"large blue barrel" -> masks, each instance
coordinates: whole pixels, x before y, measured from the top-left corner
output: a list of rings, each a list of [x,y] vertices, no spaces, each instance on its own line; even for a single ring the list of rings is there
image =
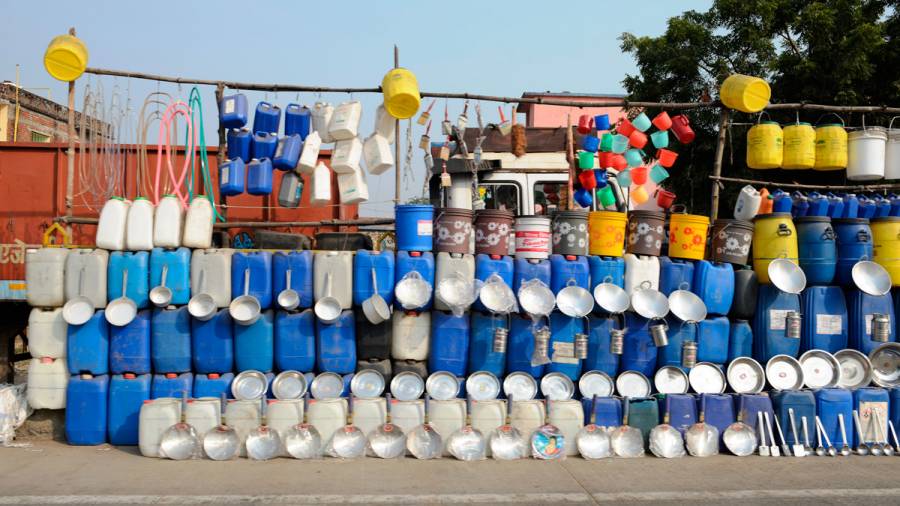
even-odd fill
[[[834,353],[847,347],[848,341],[848,313],[844,293],[839,286],[810,286],[801,293],[801,312],[803,316],[801,331],[801,351],[806,351],[812,349],[819,349]]]
[[[620,359],[619,367],[620,371],[634,370],[642,373],[649,378],[652,378],[656,368],[658,350],[655,346],[649,331],[649,320],[630,312],[626,316],[626,333],[624,339],[623,353]]]
[[[193,395],[195,398],[208,397],[213,397],[220,398],[223,392],[227,398],[233,398],[230,387],[234,377],[233,373],[229,372],[222,374],[217,373],[201,374],[196,374],[194,378],[193,389]]]
[[[355,371],[357,362],[356,349],[355,324],[354,314],[352,310],[344,310],[335,323],[323,323],[320,319],[316,321],[317,331],[316,349],[317,353],[317,367],[320,372],[334,372],[340,374],[347,374]]]
[[[697,403],[695,396],[692,394],[668,394],[659,396],[660,410],[664,417],[667,413],[669,417],[669,424],[679,431],[683,435],[691,425],[697,422],[698,418]]]
[[[434,207],[430,205],[407,204],[395,206],[395,219],[396,247],[397,251],[406,251],[431,252],[433,247],[433,229]]]
[[[281,114],[281,109],[277,106],[265,101],[261,101],[256,106],[253,125],[253,132],[256,133],[258,132],[277,133],[279,129]]]
[[[250,147],[252,136],[250,130],[246,128],[240,129],[229,129],[227,133],[227,158],[231,160],[239,159],[246,164],[250,162]]]
[[[593,414],[595,424],[601,427],[613,428],[621,426],[622,422],[622,400],[616,397],[598,397],[593,405],[593,413],[591,413],[591,405],[592,399],[586,398],[582,398],[583,409],[585,413],[585,424],[590,423],[591,415]]]
[[[568,285],[573,284],[580,286],[586,289],[590,289],[590,269],[587,257],[581,256],[552,254],[550,259],[551,267],[551,281],[550,288],[556,294]]]
[[[99,310],[85,323],[81,325],[67,325],[67,350],[66,355],[68,371],[72,374],[87,373],[96,375],[107,374],[109,362],[109,327],[103,310]]]
[[[428,283],[433,287],[435,283],[435,263],[432,251],[401,251],[396,252],[395,279],[395,283],[411,272],[416,272]],[[424,305],[418,308],[408,308],[414,310],[427,310],[431,308],[433,300],[433,295],[430,295],[428,302]],[[429,246],[431,236],[429,234]]]
[[[671,259],[667,256],[659,257],[660,268],[659,287],[659,291],[668,296],[672,291],[680,289],[691,290],[692,285],[695,273],[695,265],[691,260],[675,259]]]
[[[506,355],[493,351],[493,337],[496,328],[507,328],[506,318],[501,316],[496,317],[476,311],[471,311],[471,335],[468,353],[468,370],[469,374],[479,371],[488,371],[498,377],[502,377],[505,369]]]
[[[591,288],[591,292],[598,285],[605,282],[608,282],[624,288],[625,263],[623,258],[619,257],[591,256],[588,259],[590,268]]]
[[[264,310],[257,321],[250,325],[243,325],[235,323],[233,327],[235,364],[235,369],[239,372],[247,370],[255,370],[263,372],[271,372],[274,368],[274,315],[272,310]]]
[[[699,260],[696,265],[694,272],[693,291],[703,300],[710,315],[727,315],[731,307],[735,291],[735,273],[730,263],[714,263],[704,260]]]
[[[874,419],[870,419],[872,410],[878,410],[882,419],[881,423],[886,425],[885,417],[890,411],[890,395],[887,389],[875,387],[864,387],[853,390],[853,409],[857,411],[860,417],[862,428],[865,435],[863,442],[868,443],[874,442],[877,438],[874,428]],[[857,446],[859,443],[859,439],[855,439]]]
[[[222,373],[232,371],[234,364],[234,344],[232,320],[228,309],[221,309],[210,319],[205,321],[192,318],[191,323],[192,357],[194,372],[203,374],[210,373]]]
[[[533,324],[531,319],[524,315],[518,314],[512,314],[510,317],[510,332],[508,338],[507,347],[506,368],[508,373],[517,372],[526,372],[537,378],[543,377],[545,365],[532,366],[531,361],[534,350],[534,345]]]
[[[95,376],[88,374],[78,374],[70,377],[67,387],[66,400],[65,431],[67,440],[70,445],[99,445],[106,442],[107,430],[107,415],[109,380],[109,376],[104,374]]]
[[[313,307],[313,251],[305,251],[277,252],[272,256],[273,284],[272,292],[275,297],[286,289],[287,271],[291,270],[291,288],[299,294],[299,303],[298,308],[303,309]]]
[[[816,411],[821,421],[827,436],[833,445],[839,447],[843,444],[838,415],[842,414],[847,431],[848,445],[853,446],[853,439],[855,431],[851,427],[852,423],[853,397],[851,391],[843,388],[826,388],[815,391],[816,405]]]
[[[752,329],[748,320],[733,320],[730,324],[729,334],[728,357],[728,363],[736,358],[741,357],[752,357],[753,335]]]
[[[285,115],[284,136],[300,135],[301,140],[305,140],[306,136],[310,133],[311,127],[311,113],[310,109],[302,105],[294,103],[290,103],[285,110]]]
[[[757,425],[758,423],[758,413],[768,413],[770,422],[774,416],[774,412],[770,396],[764,393],[762,394],[737,394],[737,414],[743,422],[752,427],[757,435],[759,433]]]
[[[248,120],[248,104],[246,96],[241,93],[226,96],[221,99],[219,105],[219,117],[220,125],[225,128],[239,128],[245,126]]]
[[[807,418],[807,424],[810,429],[815,426],[816,406],[816,400],[813,391],[776,391],[771,394],[774,409],[784,434],[785,443],[789,445],[797,443],[803,444],[802,427],[802,418]],[[789,409],[793,409],[798,435],[796,440],[791,428]]]
[[[506,256],[482,254],[477,254],[475,264],[475,277],[481,281],[485,281],[495,273],[503,280],[505,284],[511,288],[513,287],[514,267],[514,262],[512,257]],[[481,311],[487,311],[479,299],[475,301],[472,307],[476,310]]]
[[[149,306],[149,251],[131,252],[116,251],[110,254],[109,259],[107,280],[108,284],[107,295],[110,302],[122,296],[123,292],[122,284],[124,271],[128,271],[126,294],[136,305],[140,310]]]
[[[690,323],[684,322],[670,314],[666,319],[668,327],[668,345],[664,347],[658,348],[657,361],[657,367],[670,366],[681,367],[682,355],[682,345],[684,341],[690,341],[697,342],[697,335],[698,325],[694,323]]]
[[[614,324],[614,320],[610,318],[598,316],[589,316],[589,331],[588,354],[586,359],[582,362],[582,371],[599,370],[614,378],[618,373],[619,356],[610,352],[610,330]]]
[[[290,312],[278,311],[275,316],[274,341],[275,368],[280,371],[293,370],[304,372],[312,372],[315,367],[316,356],[315,349],[315,316],[313,310],[309,309],[301,312]]]
[[[117,374],[111,377],[109,388],[108,409],[108,439],[110,444],[117,445],[138,445],[139,416],[141,407],[145,401],[150,400],[151,380],[150,374],[137,375],[128,373],[123,375]]]
[[[719,316],[706,319],[698,323],[697,327],[697,341],[698,345],[697,358],[698,361],[709,362],[716,364],[724,364],[728,361],[728,356],[730,325],[728,318],[724,316]]]
[[[193,374],[189,372],[183,373],[169,373],[161,374],[159,373],[153,374],[151,386],[151,399],[155,399],[163,397],[172,397],[181,398],[185,392],[188,397],[192,397],[193,383]]]
[[[585,332],[583,319],[569,317],[555,311],[550,317],[550,324],[551,336],[548,354],[551,361],[546,367],[546,372],[559,372],[564,374],[574,381],[578,380],[581,374],[581,361],[574,356],[574,346],[575,334]]]
[[[808,285],[829,285],[834,278],[838,258],[836,238],[831,223],[831,219],[827,216],[807,216],[794,220],[798,234],[799,265],[806,275]]]
[[[120,375],[126,373],[141,375],[151,373],[151,310],[140,310],[129,324],[122,326],[109,326],[109,373]]]
[[[374,268],[376,280],[378,284],[377,292],[390,306],[393,302],[394,272],[395,262],[394,253],[390,251],[374,252],[360,249],[355,256],[354,261],[353,286],[353,304],[359,306],[374,294],[372,272]]]
[[[191,250],[185,247],[174,249],[153,248],[150,257],[150,287],[161,286],[163,268],[167,267],[166,285],[172,292],[171,305],[186,305],[191,297],[190,274]]]
[[[871,321],[874,314],[885,314],[889,316],[891,322],[895,322],[895,316],[893,302],[890,294],[879,296],[867,294],[855,288],[846,292],[847,298],[846,302],[849,320],[848,346],[868,355],[882,343],[872,340]],[[894,324],[890,326],[889,342],[897,341]]]
[[[527,281],[534,279],[538,279],[549,287],[551,283],[552,270],[550,261],[546,259],[541,260],[533,259],[515,258],[515,269],[513,287],[514,292],[517,294],[522,284]]]
[[[244,295],[244,284],[245,272],[248,268],[250,272],[250,283],[249,294],[257,298],[262,309],[268,309],[272,303],[272,254],[265,251],[251,251],[249,252],[235,252],[232,257],[232,299]]]
[[[752,324],[754,337],[753,342],[753,352],[754,358],[764,364],[775,355],[783,354],[798,357],[800,349],[800,339],[786,338],[785,327],[785,316],[788,311],[800,311],[800,296],[779,291],[774,285],[761,285],[759,288],[757,310]]]
[[[838,256],[835,283],[845,287],[853,287],[852,274],[852,268],[859,260],[873,260],[873,249],[872,234],[868,220],[863,218],[845,218],[832,221],[836,237]]]
[[[186,305],[176,309],[154,309],[151,324],[151,355],[154,372],[165,373],[177,373],[191,371],[192,361],[191,350],[192,346],[191,337],[191,318]]]
[[[455,316],[451,312],[432,311],[432,327],[428,367],[429,371],[447,371],[459,377],[465,376],[467,369],[468,352],[470,336],[470,323],[467,315]]]

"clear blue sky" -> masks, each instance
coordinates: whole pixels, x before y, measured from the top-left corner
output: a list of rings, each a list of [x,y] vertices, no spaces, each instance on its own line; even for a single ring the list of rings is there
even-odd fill
[[[618,38],[622,32],[656,36],[665,30],[666,19],[688,9],[707,10],[711,0],[646,0],[642,2],[583,1],[555,2],[529,0],[436,2],[407,0],[385,1],[184,1],[158,0],[154,2],[49,0],[41,3],[9,2],[4,7],[4,28],[0,32],[0,80],[15,79],[15,64],[21,64],[21,85],[31,88],[51,88],[53,100],[64,101],[66,85],[53,80],[42,68],[42,55],[50,39],[74,25],[90,50],[90,66],[197,78],[333,86],[377,86],[392,62],[392,44],[399,45],[401,65],[415,71],[422,89],[518,96],[524,91],[622,92],[621,80],[635,69],[632,58],[619,50]],[[92,77],[94,86],[101,81],[108,96],[117,84],[124,98],[129,90],[133,109],[138,111],[146,95],[158,86],[144,81]],[[393,197],[393,172],[369,179],[371,201],[386,201]],[[369,135],[380,95],[355,96],[364,103],[362,134]],[[404,192],[404,198],[420,194],[422,183],[422,151],[415,147],[413,160],[417,179]],[[207,129],[212,133],[216,127],[213,88],[202,88]],[[390,214],[391,205],[377,202],[362,206],[362,215]],[[295,93],[267,97],[283,106],[297,98]],[[451,118],[461,112],[462,103],[449,103]],[[322,96],[335,104],[347,99],[344,94]],[[265,97],[263,93],[247,93],[252,105]],[[161,85],[160,90],[179,95],[177,86]],[[311,104],[317,97],[301,93],[300,102]],[[81,104],[84,78],[79,80],[77,104]],[[184,86],[179,94],[186,98],[191,90]],[[414,143],[423,132],[414,128]]]

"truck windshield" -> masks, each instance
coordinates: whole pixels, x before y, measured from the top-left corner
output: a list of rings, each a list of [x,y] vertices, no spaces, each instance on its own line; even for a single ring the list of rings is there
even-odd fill
[[[562,183],[538,182],[534,186],[534,206],[533,215],[550,215],[558,209],[565,209],[567,206],[567,186]]]
[[[479,185],[479,193],[485,204],[485,209],[495,209],[512,211],[515,215],[519,215],[519,186],[513,183],[492,183]]]

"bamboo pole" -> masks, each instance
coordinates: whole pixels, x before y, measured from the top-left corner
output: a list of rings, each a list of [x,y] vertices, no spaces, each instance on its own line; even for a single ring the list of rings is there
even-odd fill
[[[67,125],[68,145],[66,153],[67,159],[66,196],[65,198],[66,212],[66,217],[72,217],[73,213],[74,197],[75,157],[75,139],[76,135],[75,124],[75,82],[71,80],[68,84],[68,110]],[[69,35],[75,36],[76,32],[74,27],[69,29]]]
[[[730,112],[728,108],[723,108],[720,114],[719,129],[713,169],[713,176],[718,177],[721,175],[725,144],[726,140],[727,128]],[[713,180],[713,184],[711,202],[710,217],[713,222],[718,216],[720,190],[718,180]]]
[[[572,130],[572,121],[571,114],[567,113],[566,151],[567,150],[566,156],[569,163],[567,189],[568,193],[567,202],[567,209],[572,210],[574,207],[574,190],[575,168],[574,141],[574,136]]]
[[[841,191],[845,190],[866,191],[895,190],[900,189],[900,183],[888,184],[837,185],[810,185],[806,184],[778,182],[739,178],[726,177],[711,175],[708,178],[714,181],[719,181],[732,183],[758,185],[763,186],[776,186],[786,188],[817,190],[837,190]]]
[[[221,167],[225,161],[227,156],[227,151],[226,130],[220,121],[218,127],[218,149],[216,158],[217,160],[217,167]],[[227,220],[227,197],[219,191],[219,203],[221,216]],[[224,85],[220,84],[216,86],[216,100],[217,106],[221,103],[224,96]]]
[[[395,119],[395,192],[394,201],[395,205],[400,204],[401,185],[400,136],[400,131],[401,127],[399,119]],[[394,69],[399,68],[399,51],[397,45],[394,45]],[[424,177],[428,178],[427,170]]]

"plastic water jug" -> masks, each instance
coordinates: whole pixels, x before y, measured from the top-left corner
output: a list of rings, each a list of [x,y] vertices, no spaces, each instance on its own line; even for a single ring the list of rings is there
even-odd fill
[[[825,194],[828,201],[828,210],[827,215],[833,219],[842,217],[844,208],[844,203],[842,198],[831,193]]]
[[[281,114],[281,109],[277,106],[265,101],[262,101],[257,104],[254,117],[253,132],[256,133],[262,132],[269,133],[277,133],[279,129]]]
[[[877,194],[873,196],[876,204],[876,209],[875,213],[874,218],[881,218],[885,217],[890,216],[891,206],[890,200],[881,196]]]
[[[192,426],[201,438],[211,430],[220,425],[220,398],[196,398],[188,400],[185,412],[186,422]]]
[[[319,156],[322,140],[318,133],[312,131],[305,139],[298,162],[297,171],[302,174],[313,174],[319,164]]]
[[[31,306],[40,307],[61,307],[65,301],[64,285],[65,273],[65,266],[69,250],[61,248],[26,249],[25,262],[25,279],[27,287],[26,296],[27,303]],[[90,280],[86,280],[85,286],[90,285]]]
[[[486,281],[491,275],[496,274],[501,278],[506,285],[512,288],[514,283],[514,261],[512,257],[508,256],[504,256],[483,254],[477,254],[475,262],[475,278],[482,281]],[[488,311],[478,299],[473,305],[473,309],[481,311]]]
[[[240,158],[232,158],[224,162],[219,168],[219,190],[221,195],[228,196],[233,196],[241,194],[245,191],[246,183],[246,163]]]
[[[65,259],[65,297],[67,301],[79,296],[85,296],[90,300],[95,309],[104,308],[107,302],[107,278],[109,254],[106,250],[98,249],[72,249]],[[32,348],[32,336],[29,335],[29,348]],[[28,291],[32,289],[31,284]]]
[[[868,220],[863,218],[844,218],[833,221],[833,225],[837,241],[838,258],[835,282],[845,287],[854,287],[851,274],[853,266],[860,260],[871,260],[874,254],[871,229]]]
[[[756,215],[760,205],[761,199],[760,193],[750,185],[746,185],[741,190],[738,195],[734,211],[734,218],[738,220],[751,221]]]
[[[620,257],[594,256],[588,257],[590,269],[591,289],[592,294],[594,288],[601,283],[608,282],[624,288],[625,264],[624,259]]]
[[[151,310],[147,309],[138,311],[135,318],[128,324],[124,326],[109,326],[110,339],[109,344],[109,370],[111,374],[121,375],[127,373],[142,375],[149,374],[151,370]]]
[[[890,293],[880,296],[869,295],[855,288],[846,292],[849,323],[848,346],[868,355],[882,343],[872,339],[872,320],[874,314],[886,314],[892,323],[889,327],[891,332],[888,341],[893,342],[897,340],[894,327],[895,323],[895,313]]]
[[[232,95],[226,96],[222,98],[219,104],[219,121],[222,127],[227,128],[239,128],[245,126],[248,120],[248,104],[246,95],[239,93]]]
[[[735,422],[736,418],[735,408],[733,398],[730,394],[701,394],[698,400],[701,408],[704,412],[706,423],[714,426],[718,429],[719,433],[720,450],[726,450],[723,440],[724,433],[728,426]]]
[[[176,248],[180,246],[182,237],[184,217],[184,211],[181,203],[175,195],[168,194],[163,196],[157,204],[153,224],[153,242],[155,247],[172,248]]]
[[[65,358],[54,359],[47,357],[41,358],[31,358],[28,368],[26,395],[28,404],[34,409],[64,409],[66,405],[66,392],[69,376]]]
[[[619,371],[626,371],[631,370],[640,372],[651,379],[656,369],[658,351],[649,332],[649,320],[630,312],[626,315],[626,333],[624,339],[623,353],[620,358]]]
[[[729,333],[730,327],[728,318],[723,316],[709,318],[698,323],[697,334],[698,351],[697,352],[697,360],[703,362],[709,362],[717,364],[723,364],[727,362],[728,358]]]
[[[550,401],[549,422],[559,428],[564,437],[565,445],[565,451],[567,456],[573,456],[578,454],[578,450],[576,442],[576,437],[578,433],[585,424],[585,415],[581,401],[577,400],[561,400],[557,401]]]
[[[246,270],[250,271],[249,295],[254,296],[259,302],[262,309],[267,309],[271,307],[273,298],[272,291],[272,254],[266,251],[235,252],[231,260],[232,299],[244,295],[245,290],[244,281]]]
[[[259,159],[254,157],[249,163],[247,167],[247,193],[251,195],[258,195],[256,196],[268,195],[272,193],[273,169],[270,158],[265,158]]]
[[[226,418],[230,427],[234,429],[241,444],[239,455],[245,458],[246,454],[245,441],[250,432],[259,426],[260,422],[260,402],[257,400],[234,400],[227,403],[226,410]],[[328,438],[319,426],[315,424],[322,434],[323,444]],[[308,420],[312,423],[312,419]]]
[[[735,269],[734,275],[735,283],[734,295],[729,315],[733,319],[739,319],[748,320],[752,318],[756,311],[756,307],[758,296],[758,289],[759,285],[757,276],[754,270],[745,267],[740,269]]]
[[[650,283],[646,288],[659,289],[659,281],[660,267],[658,257],[642,255],[636,255],[628,253],[624,255],[625,265],[625,289],[629,296],[646,282]]]
[[[316,357],[315,342],[315,317],[312,309],[299,312],[291,312],[277,311],[275,315],[274,342],[274,357],[276,370],[295,370],[303,372],[310,372],[314,370]]]
[[[622,404],[621,399],[614,397],[598,397],[593,405],[593,413],[596,425],[607,428],[614,428],[620,426],[622,421]],[[591,415],[591,399],[584,398],[581,400],[586,420],[589,420]]]
[[[331,163],[331,169],[337,174],[344,174],[353,172],[361,169],[361,163],[363,147],[362,142],[358,138],[354,137],[350,139],[335,142],[335,146],[332,152]]]
[[[87,322],[81,325],[69,325],[67,335],[67,350],[66,355],[68,371],[72,374],[88,373],[96,375],[107,374],[109,358],[109,326],[105,318],[104,310],[96,311]]]
[[[802,434],[802,419],[806,418],[808,428],[815,427],[816,405],[816,398],[812,391],[776,391],[771,394],[773,406],[784,433],[784,443],[789,445],[798,444],[803,444],[804,440]],[[793,410],[795,423],[798,433],[796,439],[792,430],[789,412],[790,408]],[[845,419],[845,423],[852,425],[851,419]],[[848,426],[848,439],[852,428]],[[832,439],[833,444],[841,439]]]
[[[327,324],[317,320],[317,338],[316,345],[318,370],[323,372],[327,371],[342,374],[354,373],[357,361],[356,352],[355,324],[353,311],[344,310],[335,323]]]
[[[543,377],[545,365],[532,366],[531,362],[534,346],[533,323],[531,319],[524,315],[518,314],[510,314],[510,330],[507,343],[506,364],[507,374],[514,372],[525,372],[530,374],[535,378]]]
[[[512,289],[516,295],[523,282],[535,279],[539,280],[549,287],[551,283],[551,264],[549,260],[545,259],[540,260],[536,259],[515,258],[515,269]]]
[[[112,196],[104,205],[101,211],[97,227],[97,232],[95,240],[96,244],[100,248],[109,250],[120,251],[125,249],[125,240],[128,214],[129,212],[130,203],[122,197]]]
[[[698,419],[697,401],[694,395],[690,394],[667,394],[658,396],[659,411],[664,414],[668,414],[670,424],[683,435]]]
[[[353,420],[354,424],[367,436],[374,430],[385,423],[386,419],[386,403],[385,398],[355,398],[353,402],[353,410],[354,408]]]
[[[433,371],[447,371],[459,377],[465,376],[467,369],[468,352],[470,337],[470,323],[467,315],[457,317],[451,313],[440,311],[433,311],[430,349],[428,359],[428,370]]]
[[[819,349],[834,353],[847,347],[848,323],[848,314],[844,294],[840,287],[832,286],[812,286],[805,289],[801,295],[801,312],[804,316],[801,331],[801,351],[806,351],[812,349]]]
[[[153,248],[153,221],[155,209],[152,203],[146,197],[136,197],[128,210],[125,238],[125,249],[134,251],[139,250],[149,250]]]
[[[353,139],[358,135],[360,122],[362,111],[362,106],[359,101],[351,100],[340,104],[335,108],[330,120],[328,128],[329,133],[332,138],[337,141]]]
[[[826,435],[832,444],[839,447],[843,441],[839,423],[839,414],[843,415],[843,418],[848,429],[847,435],[849,447],[854,445],[855,430],[850,430],[848,424],[852,426],[852,411],[854,407],[852,391],[841,388],[824,388],[815,391],[816,413],[822,424]],[[808,420],[807,424],[816,422]]]
[[[750,324],[747,320],[733,320],[730,325],[728,351],[728,360],[729,364],[733,360],[739,357],[752,357],[753,333]]]
[[[406,274],[415,271],[429,284],[434,288],[435,274],[435,262],[433,253],[429,251],[423,252],[415,251],[411,252],[407,251],[398,251],[396,254],[395,277],[395,283],[400,281]],[[433,296],[425,305],[414,309],[421,310],[426,310],[431,308]]]
[[[392,329],[393,339],[391,347],[391,357],[398,360],[412,360],[420,361],[428,359],[431,330],[431,312],[427,311],[420,312],[396,310],[392,318]]]
[[[734,295],[735,282],[734,271],[731,265],[726,263],[715,263],[704,260],[697,261],[694,275],[693,290],[705,303],[709,315],[727,315],[731,307]]]
[[[350,172],[337,174],[337,178],[340,202],[347,205],[357,204],[368,201],[369,195],[368,184],[364,173],[361,168],[357,167]]]
[[[764,364],[775,355],[783,354],[798,357],[800,349],[800,340],[786,337],[786,329],[785,320],[788,312],[801,310],[799,296],[782,292],[772,285],[761,285],[759,289],[757,309],[752,325],[754,338],[753,343],[753,354],[755,359]]]
[[[475,273],[475,260],[473,255],[469,254],[463,254],[441,252],[437,254],[434,289],[436,294],[444,280],[454,278],[459,274],[464,280],[474,283]],[[451,308],[439,297],[435,297],[434,308],[443,311],[449,311]]]
[[[304,184],[302,177],[295,171],[285,173],[282,177],[277,197],[279,206],[287,208],[297,208],[300,204],[302,197]]]
[[[772,194],[774,202],[773,203],[773,213],[791,213],[793,206],[793,200],[790,194],[780,189],[776,189]]]
[[[337,399],[319,399],[310,401],[308,407],[308,419],[309,423],[315,426],[321,435],[323,446],[327,446],[335,432],[346,424],[347,407],[347,403],[346,399],[339,398]]]
[[[227,133],[227,158],[231,160],[239,159],[245,163],[249,163],[251,159],[250,154],[250,147],[252,135],[249,129],[245,128],[239,129],[230,129]]]
[[[299,161],[300,154],[302,149],[302,141],[298,135],[284,137],[278,140],[276,149],[272,159],[274,168],[283,171],[290,171],[296,168]]]
[[[206,293],[212,296],[218,308],[227,308],[231,302],[232,284],[231,272],[232,268],[232,259],[234,251],[230,249],[210,249],[206,250],[195,250],[192,255],[191,262],[191,296],[201,293]]]
[[[149,374],[136,375],[128,374],[111,376],[109,387],[108,412],[108,439],[110,444],[117,445],[139,445],[139,419],[142,406],[150,398],[151,378]]]
[[[682,343],[685,341],[698,342],[698,324],[684,322],[670,314],[666,319],[666,323],[668,326],[668,345],[657,349],[657,367],[670,366],[682,368]]]
[[[494,429],[504,424],[506,411],[506,401],[499,399],[497,400],[478,401],[472,402],[471,417],[471,423],[473,428],[480,431],[484,435],[490,435]],[[491,456],[489,445],[486,449],[486,456]]]
[[[265,373],[270,372],[274,369],[274,315],[272,310],[264,310],[258,320],[250,325],[243,325],[237,324],[233,325],[235,367],[236,371],[257,370]]]
[[[351,309],[353,301],[353,253],[348,251],[319,251],[315,253],[314,264],[314,294],[317,301],[326,295],[326,282],[329,274],[331,276],[331,294],[340,304],[342,309]]]
[[[374,132],[388,140],[388,142],[393,143],[395,135],[395,123],[396,119],[388,113],[383,104],[381,104],[376,108]]]
[[[545,423],[545,411],[544,402],[540,400],[523,400],[521,401],[513,401],[511,417],[511,425],[517,429],[522,435],[531,434]]]
[[[206,196],[200,195],[193,198],[186,214],[182,244],[187,247],[192,248],[209,248],[212,242],[213,222],[213,208],[211,203]]]
[[[305,140],[311,129],[311,124],[312,116],[309,108],[295,103],[290,103],[285,110],[285,115],[284,136],[299,135],[301,140]]]
[[[159,248],[154,248],[150,255],[150,287],[162,286],[162,271],[167,270],[165,286],[172,291],[171,305],[183,305],[188,303],[191,295],[190,275],[191,255],[191,250],[185,247],[181,247],[174,250]]]
[[[874,217],[876,209],[875,208],[875,201],[864,195],[858,195],[858,201],[859,205],[858,208],[858,218],[870,219]]]
[[[550,363],[546,365],[546,372],[559,372],[564,374],[574,381],[577,381],[581,374],[581,361],[576,357],[574,348],[575,334],[585,332],[583,319],[569,317],[555,311],[550,317],[550,324],[551,336],[549,345]]]
[[[807,196],[809,207],[807,214],[807,216],[819,216],[823,217],[828,216],[829,201],[828,197],[817,192],[810,192]]]
[[[582,363],[582,371],[598,370],[607,374],[611,377],[616,377],[618,370],[619,356],[610,352],[610,327],[614,322],[609,318],[593,316],[589,318],[589,330],[588,353],[587,358]]]
[[[193,318],[191,320],[191,353],[193,366],[195,373],[220,373],[232,371],[234,362],[234,342],[232,328],[232,319],[227,309],[221,309],[213,317],[205,321]]]
[[[193,378],[193,374],[189,372],[183,373],[167,373],[163,374],[157,373],[153,374],[151,385],[151,398],[156,399],[164,397],[176,397],[180,399],[185,391],[188,397],[192,397]]]
[[[67,441],[70,445],[98,445],[106,442],[107,428],[107,404],[109,385],[109,376],[105,375],[94,376],[89,374],[71,376],[68,384],[66,398],[66,406],[65,429]]]
[[[154,309],[151,324],[151,353],[154,372],[165,372],[178,373],[191,371],[191,318],[186,305],[179,308]]]
[[[287,286],[287,271],[290,270],[291,283],[290,287],[298,293],[299,297],[298,308],[303,309],[312,307],[313,301],[313,252],[308,251],[275,252],[272,257],[273,271],[273,294],[276,298]]]
[[[303,399],[286,399],[284,400],[275,400],[269,401],[267,409],[267,424],[278,433],[283,442],[286,435],[290,428],[302,422],[303,418]],[[282,447],[282,456],[288,456],[286,450]],[[354,421],[358,427],[357,417],[354,415]]]
[[[660,270],[659,285],[659,291],[668,296],[672,291],[680,289],[690,290],[694,279],[695,266],[693,262],[689,260],[679,259],[672,259],[665,257],[659,257]]]
[[[793,217],[797,218],[800,217],[805,217],[808,213],[809,207],[809,203],[806,196],[800,192],[797,191],[792,194],[792,200],[793,200],[791,212]]]
[[[647,447],[649,443],[649,433],[659,422],[659,410],[657,401],[653,398],[645,398],[641,399],[628,399],[624,401],[629,403],[628,411],[629,415],[628,425],[639,429],[642,433],[644,441],[644,446]]]
[[[232,398],[232,394],[230,388],[235,375],[232,372],[222,373],[196,374],[194,378],[193,391],[193,395],[198,398],[205,397],[211,397],[220,398],[224,392],[227,398]]]
[[[127,287],[124,287],[124,291],[127,297],[133,301],[140,310],[149,306],[149,252],[144,251],[138,252],[112,252],[109,260],[107,282],[108,280],[107,295],[110,302],[122,296],[123,289],[124,272],[128,271]]]
[[[848,193],[849,194],[841,194],[840,197],[843,202],[843,209],[840,215],[832,218],[858,218],[859,202],[856,195]]]
[[[394,158],[390,148],[390,140],[380,135],[371,135],[363,142],[363,155],[369,174],[374,175],[378,175],[383,173],[390,169],[394,164]]]
[[[838,254],[835,234],[831,224],[831,219],[826,216],[809,216],[795,219],[798,234],[799,264],[806,276],[808,285],[826,285],[831,283],[834,277],[837,264]]]
[[[159,447],[162,435],[167,429],[179,421],[181,412],[181,404],[179,399],[173,398],[160,398],[153,400],[145,401],[140,408],[139,419],[139,438],[138,445],[142,456],[149,457],[159,457]],[[230,423],[234,422],[229,418]]]
[[[392,422],[397,425],[406,435],[424,422],[424,403],[422,400],[402,401],[392,400]]]
[[[854,403],[853,407],[859,414],[864,442],[868,443],[882,440],[882,435],[887,434],[887,418],[889,411],[889,394],[886,389],[874,387],[864,387],[853,390],[853,399]],[[876,430],[875,420],[872,414],[875,409],[879,412],[881,425],[880,429]],[[856,439],[858,445],[859,439]]]
[[[567,286],[574,284],[586,289],[590,289],[590,267],[586,256],[581,256],[552,254],[550,259],[551,265],[551,281],[550,288],[556,294]]]
[[[443,451],[443,456],[449,456],[450,454],[447,448],[447,443],[450,435],[465,426],[466,412],[466,404],[464,399],[451,399],[449,400],[431,400],[429,407],[429,416],[430,422],[438,433],[442,435],[442,441],[444,446]]]
[[[62,315],[62,308],[47,309],[41,308],[32,308],[29,314],[27,334],[29,351],[33,357],[65,358],[66,352],[66,345],[67,325]]]
[[[361,307],[362,303],[373,295],[373,269],[375,273],[375,278],[378,284],[377,291],[389,306],[393,303],[394,269],[395,261],[393,252],[389,251],[376,252],[364,250],[359,250],[355,256],[353,282],[353,304]]]
[[[468,370],[469,374],[479,371],[488,371],[498,377],[502,377],[504,372],[506,359],[505,353],[495,352],[493,346],[495,329],[500,328],[508,331],[505,317],[500,317],[472,311],[471,316],[471,339],[469,345],[469,359]]]

